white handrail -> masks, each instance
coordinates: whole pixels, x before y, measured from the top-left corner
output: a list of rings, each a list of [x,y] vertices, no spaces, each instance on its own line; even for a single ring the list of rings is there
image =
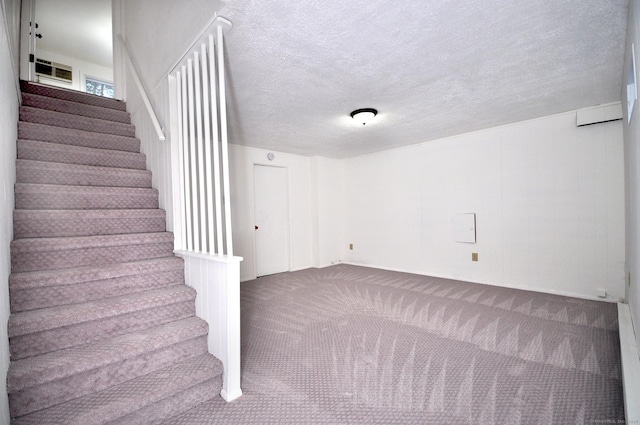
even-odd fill
[[[125,55],[135,83],[142,98],[144,104],[150,117],[157,134],[159,140],[164,141],[166,138],[162,130],[161,126],[144,87],[141,81],[137,70],[124,40],[119,33],[117,37]]]

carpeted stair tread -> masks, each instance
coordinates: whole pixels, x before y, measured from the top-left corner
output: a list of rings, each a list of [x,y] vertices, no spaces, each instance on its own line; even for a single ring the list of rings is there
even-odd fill
[[[69,269],[14,273],[9,276],[9,286],[12,312],[16,312],[96,300],[121,295],[133,294],[141,291],[180,284],[184,283],[184,264],[181,258],[174,256],[132,262],[111,264],[95,267],[82,267]]]
[[[29,93],[79,103],[113,109],[121,111],[126,111],[126,103],[121,101],[91,94],[84,93],[77,91],[29,82],[21,81],[21,89],[23,93]]]
[[[146,170],[146,156],[140,153],[116,150],[102,149],[79,146],[65,145],[57,143],[34,141],[36,140],[18,140],[17,149],[19,159],[53,162],[58,163],[120,168],[142,170]]]
[[[59,127],[90,131],[100,133],[131,137],[135,137],[135,127],[131,124],[120,123],[96,118],[79,117],[76,115],[63,113],[25,106],[21,106],[19,110],[19,116],[21,121],[31,122]]]
[[[190,317],[195,315],[195,290],[183,284],[88,302],[41,309],[12,314],[9,319],[10,352],[13,360],[44,354],[49,352],[142,330],[165,323]]]
[[[42,209],[46,210],[53,209],[158,209],[158,190],[150,188],[122,188],[55,185],[24,183],[15,183],[15,209]]]
[[[171,322],[195,316],[195,296],[184,301],[176,300],[165,300],[167,304],[159,304],[147,309],[138,309],[90,322],[84,322],[60,328],[56,328],[37,333],[21,335],[12,338],[10,342],[10,356],[15,360],[42,355],[52,352],[123,335],[128,333],[140,331]]]
[[[157,258],[133,262],[109,264],[105,265],[92,267],[93,266],[61,270],[50,270],[19,273],[15,273],[11,274],[9,280],[11,289],[25,289],[38,288],[50,286],[58,286],[71,285],[95,281],[106,281],[110,279],[125,278],[140,274],[144,274],[153,271],[169,271],[182,269],[184,264],[182,259],[175,256],[167,257]]]
[[[119,234],[160,232],[165,231],[166,211],[158,209],[127,209],[123,210],[15,210],[13,216],[15,239],[42,237],[60,237],[106,235]]]
[[[94,148],[125,151],[139,153],[140,151],[140,140],[134,137],[123,136],[62,127],[53,125],[42,124],[31,122],[20,121],[18,124],[18,139],[32,140],[55,143],[66,145],[81,146]]]
[[[166,412],[178,413],[193,407],[193,400],[203,402],[217,396],[222,368],[221,362],[209,354],[203,354],[129,381],[124,382],[99,392],[52,407],[15,420],[13,425],[33,425],[37,424],[64,425],[141,424],[147,424],[160,418]]]
[[[19,239],[11,242],[12,264],[12,273],[52,269],[59,269],[124,262],[171,256],[173,255],[173,234],[168,232],[147,233],[115,235],[86,236],[62,238],[39,238]]]
[[[62,185],[89,186],[126,187],[151,188],[152,175],[150,171],[81,165],[18,159],[16,163],[16,183],[36,183]]]
[[[129,313],[133,311],[153,308],[158,305],[163,305],[180,302],[191,299],[195,300],[195,290],[185,285],[177,285],[166,288],[150,290],[134,294],[115,297],[82,303],[41,309],[12,314],[8,322],[8,332],[9,338],[53,329],[107,318],[116,315]]]
[[[37,108],[91,118],[95,118],[128,124],[132,123],[129,113],[121,110],[86,104],[68,100],[60,99],[29,93],[22,93],[22,106],[25,106]]]
[[[207,352],[207,323],[195,317],[175,321],[142,331],[24,359],[17,360],[10,365],[7,382],[12,417],[20,416],[102,390],[118,384],[169,366],[186,358],[193,357]]]
[[[182,391],[174,394],[142,409],[136,411],[109,424],[112,425],[136,425],[161,424],[174,425],[174,419],[181,416],[203,404],[209,402],[216,400],[220,401],[220,390],[222,386],[222,375],[218,375],[213,378]]]

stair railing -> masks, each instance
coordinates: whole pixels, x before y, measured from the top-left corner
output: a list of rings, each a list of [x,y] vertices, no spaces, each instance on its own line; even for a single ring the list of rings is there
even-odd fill
[[[139,76],[137,69],[132,59],[125,42],[121,35],[118,33],[117,38],[126,58],[126,62],[133,78],[133,79],[149,115],[159,140],[163,141],[166,139],[156,114],[152,106],[146,91]]]
[[[176,112],[177,137],[176,152],[179,162],[177,171],[180,177],[179,203],[184,206],[180,211],[182,225],[176,230],[176,249],[218,256],[233,256],[233,248],[231,223],[226,104],[224,50],[224,32],[232,26],[225,18],[215,17],[212,30],[216,32],[205,34],[170,74],[170,91],[173,95]]]
[[[209,351],[223,362],[225,369],[221,394],[225,400],[230,401],[240,396],[240,284],[239,264],[242,258],[233,256],[230,196],[224,50],[224,33],[231,28],[231,22],[217,15],[210,23],[169,73],[169,89],[173,198],[175,253],[185,259],[185,282],[197,290],[196,314],[209,322]]]

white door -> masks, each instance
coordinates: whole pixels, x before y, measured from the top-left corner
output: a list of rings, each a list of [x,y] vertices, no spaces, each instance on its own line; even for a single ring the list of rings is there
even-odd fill
[[[21,20],[20,63],[20,79],[27,81],[35,81],[36,33],[36,0],[22,0]]]
[[[288,185],[288,172],[286,168],[259,165],[254,165],[255,250],[256,277],[283,272],[290,270],[289,263],[289,216]]]

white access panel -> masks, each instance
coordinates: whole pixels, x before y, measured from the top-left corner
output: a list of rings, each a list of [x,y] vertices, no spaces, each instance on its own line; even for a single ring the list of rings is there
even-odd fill
[[[452,217],[453,238],[454,242],[471,243],[476,243],[476,236],[475,213],[455,213]]]

